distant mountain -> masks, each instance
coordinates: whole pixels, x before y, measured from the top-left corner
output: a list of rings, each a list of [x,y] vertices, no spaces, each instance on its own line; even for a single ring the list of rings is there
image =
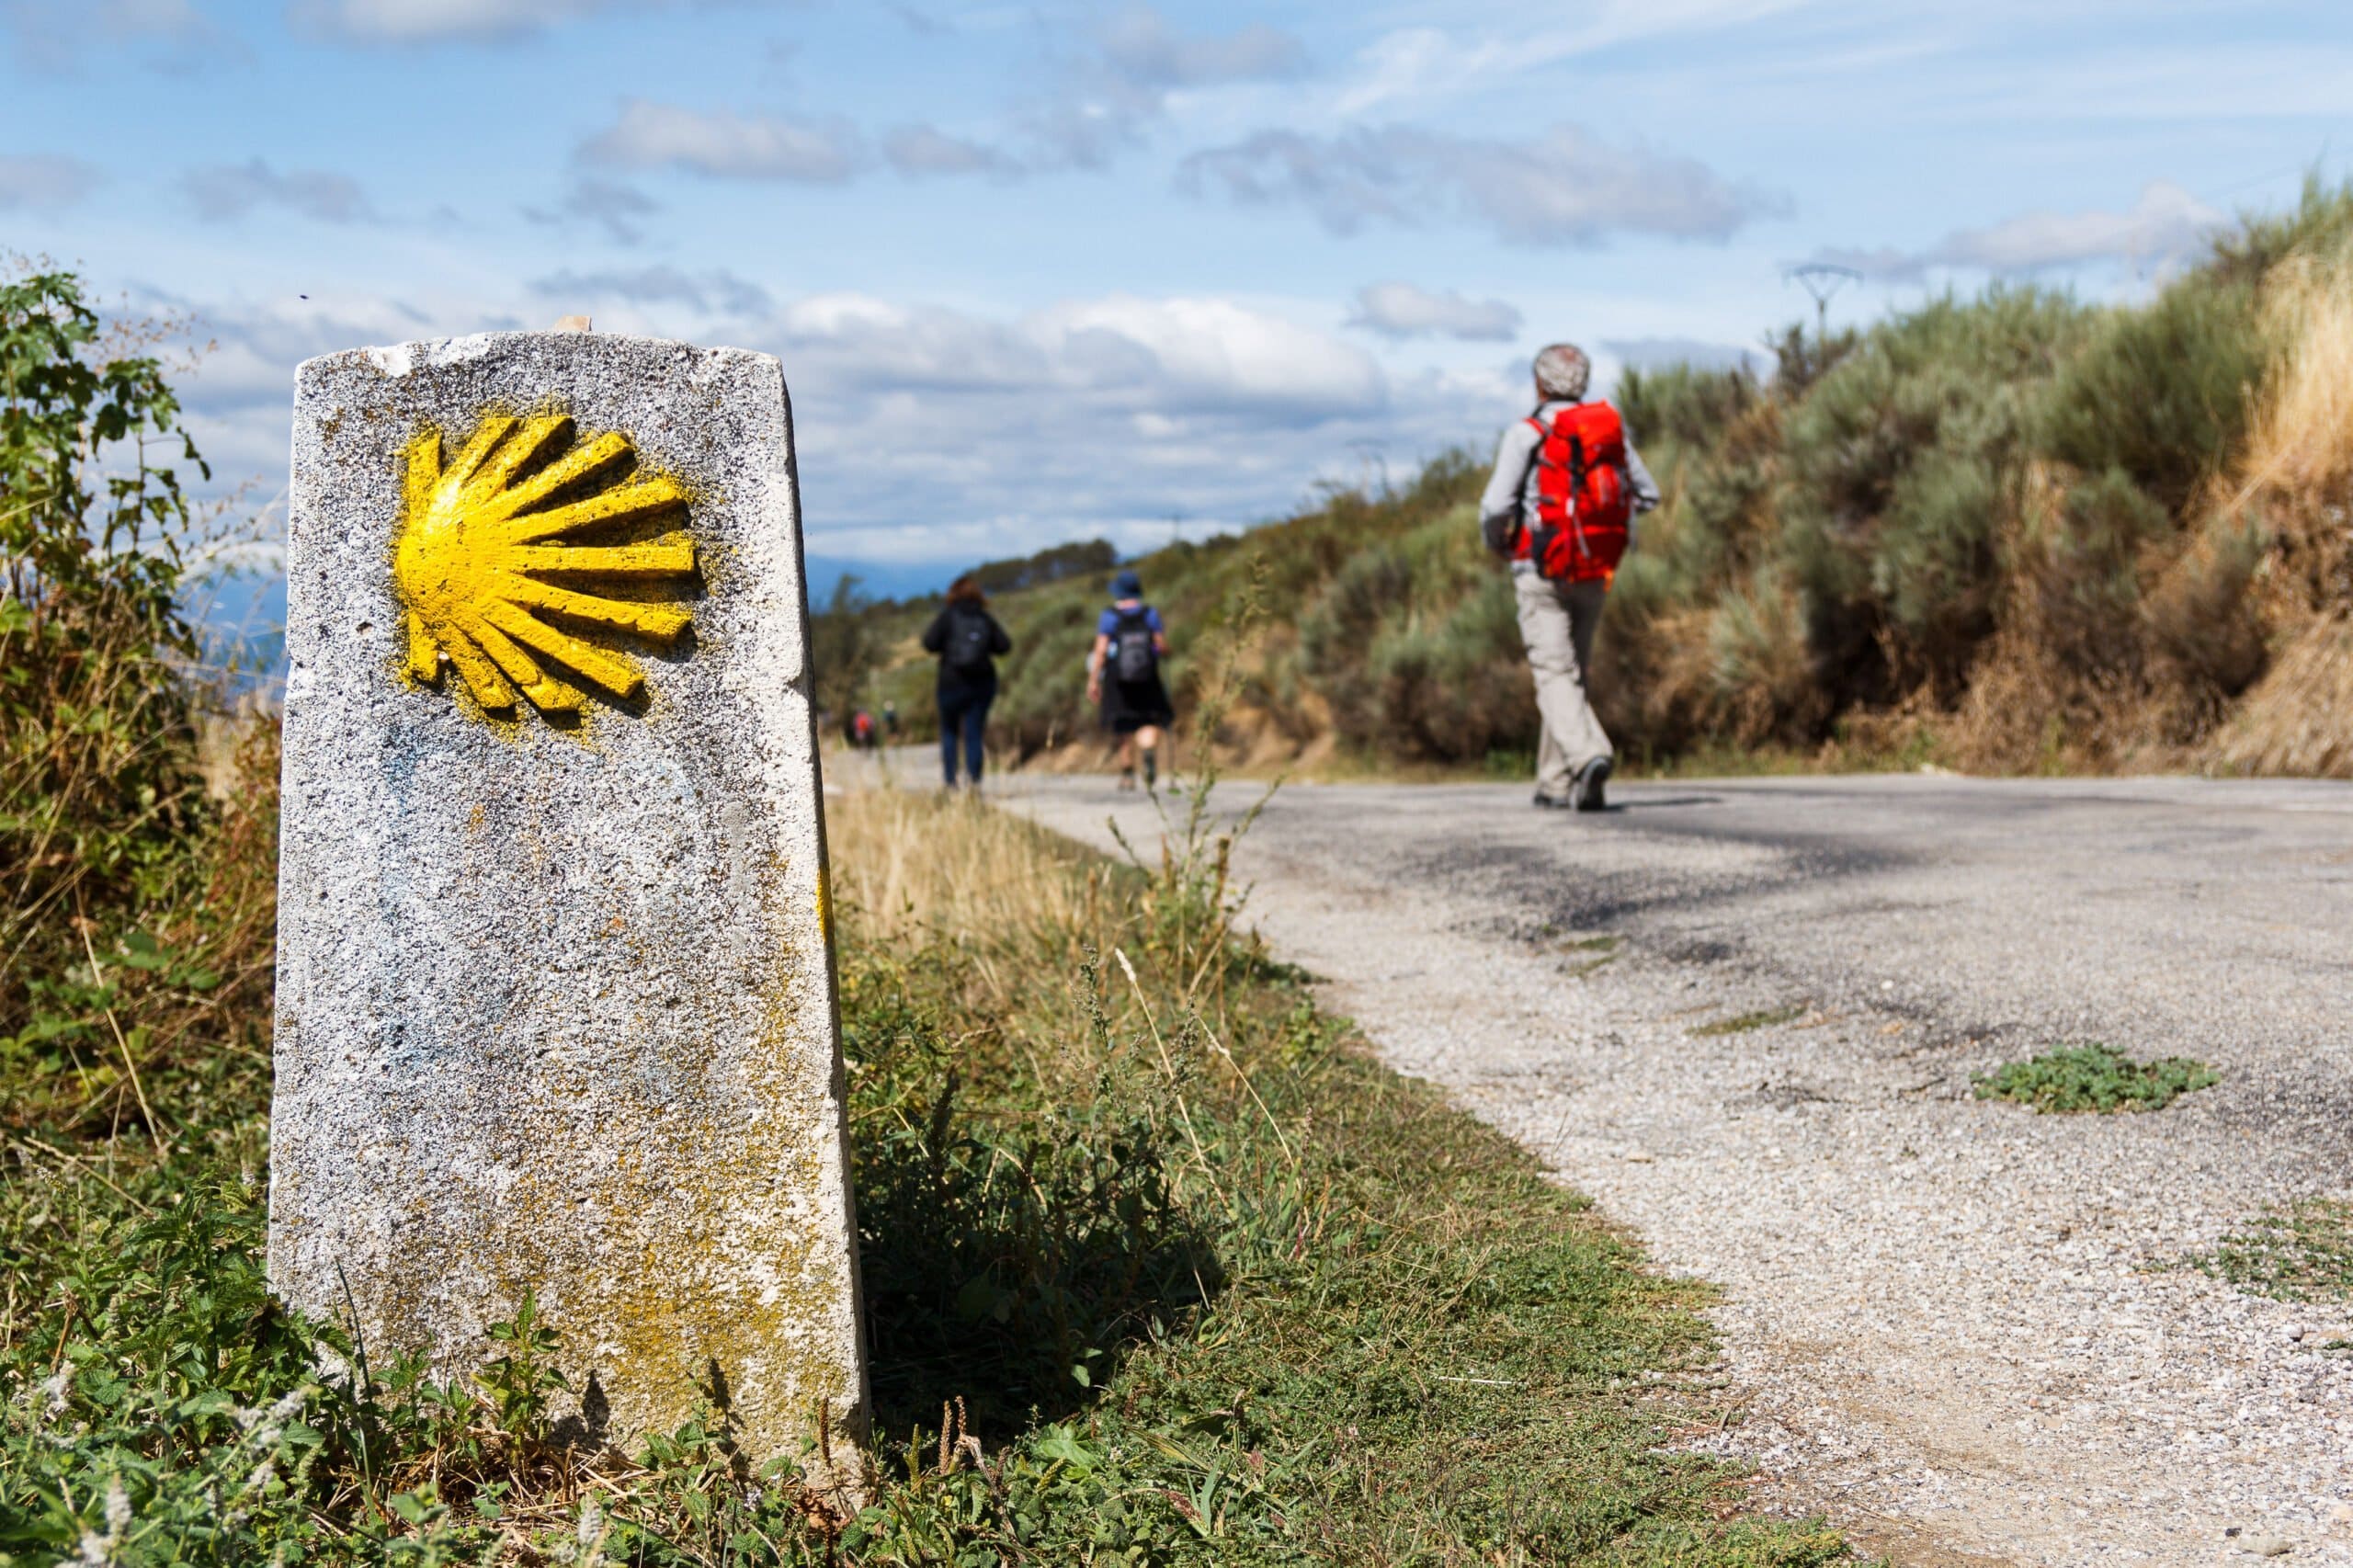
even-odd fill
[[[960,568],[954,564],[882,562],[813,554],[806,557],[809,598],[813,608],[822,608],[829,601],[839,580],[846,575],[857,576],[861,592],[870,598],[903,598],[921,597],[942,590]]]

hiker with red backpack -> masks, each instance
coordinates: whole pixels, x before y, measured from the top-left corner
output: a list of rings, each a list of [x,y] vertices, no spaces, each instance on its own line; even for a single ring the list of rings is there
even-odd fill
[[[1168,650],[1165,625],[1158,610],[1143,603],[1140,576],[1132,570],[1122,570],[1111,582],[1112,604],[1101,612],[1087,665],[1088,700],[1100,703],[1104,728],[1119,737],[1120,790],[1133,790],[1140,752],[1145,790],[1153,790],[1156,784],[1156,753],[1162,729],[1174,722],[1173,706],[1160,671]]]
[[[1584,402],[1590,377],[1589,358],[1573,344],[1554,344],[1539,352],[1533,365],[1539,407],[1504,433],[1479,511],[1486,547],[1510,561],[1519,624],[1530,665],[1541,723],[1534,801],[1538,808],[1601,811],[1613,765],[1611,742],[1593,712],[1586,687],[1591,652],[1608,590],[1633,533],[1633,517],[1658,506],[1660,494],[1631,442],[1618,411],[1606,401]]]

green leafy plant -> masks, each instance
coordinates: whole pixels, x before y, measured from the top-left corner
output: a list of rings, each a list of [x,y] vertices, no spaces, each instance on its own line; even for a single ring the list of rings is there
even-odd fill
[[[2177,1056],[2140,1062],[2103,1044],[2092,1043],[2056,1050],[1972,1077],[1976,1098],[2001,1099],[2029,1105],[2042,1113],[2104,1113],[2159,1110],[2182,1095],[2219,1083],[2219,1074],[2196,1061]]]

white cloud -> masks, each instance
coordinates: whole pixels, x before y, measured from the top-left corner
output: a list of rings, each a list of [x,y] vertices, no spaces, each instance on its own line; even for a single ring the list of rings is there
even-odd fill
[[[1519,312],[1503,300],[1472,300],[1454,290],[1436,293],[1404,282],[1390,281],[1359,288],[1348,324],[1395,340],[1427,336],[1444,336],[1468,341],[1510,341],[1518,336],[1523,321]]]
[[[693,110],[639,98],[627,100],[614,124],[584,145],[582,154],[592,161],[635,168],[674,166],[725,177],[826,183],[844,181],[862,165],[866,156],[855,131],[846,122]]]
[[[1105,167],[1118,152],[1141,142],[1146,130],[1166,114],[1171,96],[1295,75],[1305,64],[1307,51],[1296,37],[1259,23],[1225,34],[1180,33],[1149,5],[1130,4],[1095,31],[1089,51],[1065,65],[1058,90],[1023,117],[1023,125],[1036,149],[1034,162],[1050,167]]]
[[[77,157],[53,154],[0,155],[0,211],[15,208],[60,209],[79,201],[105,177],[97,167]]]
[[[1214,297],[1082,299],[1004,319],[838,292],[795,301],[745,340],[779,354],[793,392],[813,551],[844,558],[901,561],[974,559],[1021,552],[1061,539],[1106,535],[1129,547],[1166,540],[1170,516],[1183,514],[1188,538],[1279,515],[1322,478],[1359,479],[1367,443],[1401,465],[1465,437],[1484,441],[1510,413],[1515,391],[1475,379],[1393,381],[1361,349],[1264,309]]]
[[[658,203],[633,187],[619,181],[590,176],[575,179],[553,209],[525,207],[522,213],[532,222],[545,225],[563,225],[578,222],[597,226],[616,244],[633,245],[642,240],[644,221],[662,209]]]
[[[419,44],[449,40],[484,40],[519,36],[602,13],[670,9],[676,0],[291,0],[288,15],[300,26],[355,43]]]
[[[1982,227],[1956,231],[1936,245],[1915,253],[1886,246],[1872,250],[1824,249],[1814,259],[1849,267],[1891,282],[1917,280],[1933,268],[1961,268],[2001,274],[2029,274],[2106,261],[2163,268],[2197,256],[2231,226],[2232,219],[2176,184],[2157,180],[2146,186],[2131,208],[2121,211],[2093,209],[2066,213],[2044,210]]]
[[[1840,9],[1838,0],[1608,0],[1578,7],[1574,19],[1563,24],[1547,16],[1533,27],[1524,0],[1500,6],[1498,21],[1481,26],[1461,17],[1446,28],[1413,26],[1392,28],[1363,48],[1334,97],[1330,111],[1340,119],[1506,91],[1514,78],[1609,49],[1693,33],[1714,39],[1743,26],[1802,12]],[[1884,10],[1875,6],[1869,12],[1873,26],[1886,26]]]
[[[1755,348],[1704,339],[1683,337],[1650,337],[1605,341],[1603,346],[1623,367],[1643,370],[1652,370],[1679,366],[1713,370],[1739,369],[1759,371],[1770,365],[1770,357]]]
[[[1104,392],[1142,392],[1162,407],[1250,410],[1306,422],[1375,410],[1385,401],[1387,386],[1379,364],[1360,349],[1329,335],[1218,298],[1146,299],[1120,295],[1058,305],[1029,318],[1029,328],[1063,363]]]
[[[926,124],[902,126],[886,134],[882,148],[885,159],[896,171],[906,176],[984,174],[1010,176],[1021,172],[1018,162],[998,149],[949,134]]]
[[[90,51],[101,45],[164,44],[169,47],[160,58],[166,64],[190,63],[206,45],[222,45],[225,40],[188,0],[0,0],[0,28],[12,41],[18,62],[43,70],[73,70]]]
[[[2120,213],[2093,210],[2073,213],[2036,212],[1984,228],[1959,232],[1931,254],[1939,263],[2007,272],[2026,271],[2107,259],[2154,261],[2203,248],[2229,222],[2227,216],[2173,183],[2160,181],[2148,184],[2132,208]]]
[[[608,270],[582,273],[565,269],[534,280],[529,286],[535,294],[569,304],[617,299],[634,304],[681,303],[703,314],[754,315],[769,311],[773,302],[766,288],[720,268],[692,275],[665,265],[626,270]]]
[[[1176,32],[1156,10],[1145,4],[1130,4],[1101,31],[1099,40],[1104,62],[1130,81],[1155,87],[1180,87],[1227,82],[1273,79],[1296,74],[1306,62],[1306,49],[1295,36],[1258,22],[1224,35],[1187,35]]]
[[[358,184],[347,176],[324,170],[276,170],[259,157],[241,165],[217,165],[189,170],[183,177],[182,187],[199,218],[213,222],[239,218],[259,207],[275,205],[323,222],[347,223],[373,218],[372,210]]]
[[[1483,222],[1507,242],[1533,245],[1593,245],[1614,233],[1639,233],[1670,238],[1723,240],[1756,217],[1785,212],[1787,199],[1721,176],[1695,159],[1635,145],[1616,145],[1574,125],[1558,125],[1540,138],[1516,142],[1460,137],[1411,126],[1359,129],[1327,139],[1273,130],[1187,157],[1180,168],[1179,186],[1193,192],[1216,191],[1243,205],[1305,205],[1334,233],[1351,233],[1375,219],[1413,226],[1434,217]]]
[[[1359,482],[1374,452],[1395,472],[1462,439],[1486,443],[1518,406],[1518,381],[1496,375],[1392,377],[1358,346],[1263,306],[1213,296],[1086,298],[1000,316],[844,291],[793,299],[762,314],[728,317],[719,337],[779,356],[791,389],[812,552],[851,560],[949,562],[1021,553],[1058,540],[1108,535],[1131,549],[1167,539],[1169,517],[1182,514],[1188,538],[1277,516],[1310,494],[1316,481]],[[639,330],[638,302],[690,306],[697,291],[715,306],[725,275],[654,268],[542,279],[520,308],[485,310],[476,301],[352,298],[202,308],[194,333],[219,345],[185,389],[196,439],[225,480],[256,477],[256,506],[281,493],[293,367],[313,354],[449,334],[544,324],[548,300],[576,286],[610,289],[616,305],[597,311],[599,327]]]

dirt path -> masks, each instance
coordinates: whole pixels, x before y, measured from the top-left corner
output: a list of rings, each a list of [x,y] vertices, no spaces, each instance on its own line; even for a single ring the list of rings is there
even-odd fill
[[[2214,1563],[2275,1536],[2301,1561],[2353,1563],[2353,1308],[2282,1305],[2181,1266],[2268,1202],[2353,1191],[2353,790],[2324,785],[1875,778],[1620,788],[1607,817],[1536,813],[1506,788],[1300,787],[1277,797],[1239,856],[1258,923],[1279,951],[1317,973],[1398,1069],[1433,1078],[1645,1236],[1663,1265],[1718,1282],[1728,1366],[1749,1413],[1720,1446],[1759,1465],[1769,1504],[1829,1516],[1902,1562]],[[2144,1055],[2187,1053],[2222,1069],[2223,1081],[2158,1115],[2061,1119],[1971,1097],[1970,1073],[2086,1038]],[[1114,810],[1132,839],[1158,831],[1150,808],[1092,782],[1015,780],[1001,798],[1098,845]]]

